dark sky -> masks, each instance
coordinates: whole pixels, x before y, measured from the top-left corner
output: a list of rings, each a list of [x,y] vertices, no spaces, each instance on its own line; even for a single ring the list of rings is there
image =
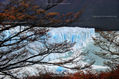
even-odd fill
[[[119,30],[119,0],[65,0],[64,3],[61,4],[51,9],[50,11],[57,11],[61,13],[74,12],[80,11],[80,10],[84,9],[84,11],[80,18],[80,22],[73,25],[77,25],[81,27],[92,27],[103,30]],[[36,1],[48,1],[46,0],[33,0]],[[2,0],[0,0],[0,1],[4,1]],[[45,2],[44,3],[45,5]]]

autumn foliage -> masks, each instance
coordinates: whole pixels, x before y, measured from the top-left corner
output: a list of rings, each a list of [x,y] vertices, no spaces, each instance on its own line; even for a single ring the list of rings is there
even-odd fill
[[[0,12],[0,19],[2,19],[2,22],[0,23],[5,22],[15,22],[13,21],[18,22],[27,22],[28,25],[29,21],[35,23],[37,20],[38,22],[39,23],[44,24],[48,23],[49,25],[51,24],[53,26],[57,26],[58,22],[61,26],[61,24],[66,25],[71,23],[75,21],[79,21],[76,19],[78,19],[81,13],[81,11],[76,13],[72,13],[72,12],[64,14],[61,14],[57,12],[48,12],[48,10],[54,6],[56,6],[57,4],[55,5],[55,4],[51,6],[45,7],[47,8],[43,8],[40,6],[35,4],[33,0],[28,0],[30,1],[25,0],[21,0],[15,1],[17,0],[11,0],[11,3],[6,6],[5,7],[5,8],[3,12]]]

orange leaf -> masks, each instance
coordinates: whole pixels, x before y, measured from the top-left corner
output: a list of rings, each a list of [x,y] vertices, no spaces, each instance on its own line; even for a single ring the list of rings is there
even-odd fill
[[[57,12],[51,12],[46,15],[48,16],[55,16],[60,14]]]

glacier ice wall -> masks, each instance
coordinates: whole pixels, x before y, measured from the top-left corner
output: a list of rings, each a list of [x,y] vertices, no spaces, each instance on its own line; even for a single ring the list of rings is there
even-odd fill
[[[95,29],[93,28],[86,28],[72,27],[60,27],[58,28],[50,28],[50,31],[47,33],[52,37],[48,40],[52,43],[53,42],[57,43],[55,42],[62,42],[66,40],[72,42],[73,44],[75,41],[77,46],[82,46],[80,47],[85,46],[86,46],[86,45],[89,41],[88,40],[92,39],[93,36],[95,36]],[[15,29],[9,30],[7,30],[3,32],[4,34],[4,39],[9,37],[11,35],[17,31],[17,29],[19,29],[19,27]]]
[[[49,42],[51,43],[55,43],[62,42],[66,40],[71,42],[74,43],[75,42],[76,43],[74,47],[73,46],[73,51],[72,53],[72,51],[68,52],[69,53],[59,54],[50,54],[46,59],[50,60],[63,57],[63,58],[67,58],[67,57],[72,55],[74,51],[75,53],[75,51],[79,51],[80,49],[80,51],[87,46],[90,41],[91,43],[92,37],[96,36],[95,35],[95,29],[91,28],[86,28],[72,27],[61,27],[59,28],[50,28],[50,31],[48,33],[51,37],[50,36]]]
[[[50,32],[49,33],[50,37],[51,35],[50,42],[62,42],[66,40],[72,42],[72,43],[76,42],[75,48],[80,48],[85,47],[92,38],[93,37],[95,36],[95,29],[91,28],[86,28],[72,27],[62,27],[58,28],[51,28]]]

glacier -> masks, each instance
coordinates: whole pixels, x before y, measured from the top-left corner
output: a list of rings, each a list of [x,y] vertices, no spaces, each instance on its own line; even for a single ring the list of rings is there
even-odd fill
[[[90,41],[91,43],[92,37],[95,37],[95,29],[94,28],[90,28],[89,30],[89,28],[85,28],[73,27],[61,27],[59,28],[50,28],[50,31],[48,32],[49,36],[51,36],[49,40],[50,43],[57,43],[62,42],[66,40],[71,42],[72,43],[76,42],[74,43],[76,43],[74,47],[73,48],[74,51],[79,51],[80,49],[80,51],[85,48],[88,44]],[[55,57],[55,58],[59,57],[58,58],[62,56],[65,56],[66,58],[65,54],[60,54],[62,55],[58,54],[51,54],[49,57],[49,59],[51,59]],[[71,54],[71,52],[67,53],[70,54]]]
[[[48,41],[51,43],[55,43],[62,42],[66,40],[71,42],[74,43],[74,42],[76,43],[74,47],[73,46],[73,51],[89,51],[87,50],[93,51],[95,48],[95,46],[93,46],[93,42],[92,37],[95,37],[95,29],[93,28],[88,28],[72,27],[63,27],[55,28],[51,27],[53,28],[48,28],[50,29],[48,33],[49,36],[51,36]],[[59,58],[64,58],[64,57],[66,58],[72,55],[73,52],[68,52],[70,53],[62,54],[50,54],[46,59],[46,61],[53,60]],[[10,37],[10,35],[11,35],[16,32],[18,31],[16,30],[20,28],[18,26],[16,29],[8,30],[4,31],[4,37],[5,35],[4,39]],[[103,63],[97,59],[98,57],[97,55],[97,57],[91,52],[89,52],[89,55],[96,59],[97,62],[95,63],[98,65],[100,65],[100,63]],[[39,47],[39,43],[37,42],[35,42],[29,46],[33,47],[37,50]],[[10,40],[8,43],[11,42]],[[3,39],[2,37],[1,41]],[[98,49],[99,48],[95,49],[98,50]],[[33,52],[31,49],[32,53],[33,53]]]
[[[89,28],[85,28],[73,27],[61,27],[59,28],[49,28],[51,29],[49,33],[49,35],[51,35],[50,41],[53,42],[63,42],[65,40],[69,41],[73,43],[76,42],[76,46],[83,47],[87,46],[86,45],[89,41],[87,40],[89,40],[93,37],[95,36],[95,29],[94,28],[90,28],[89,30]]]
[[[92,37],[96,37],[96,33],[94,28],[88,28],[72,27],[61,27],[59,28],[51,28],[51,31],[50,29],[49,34],[51,37],[49,41],[52,42],[62,42],[66,40],[72,42],[72,43],[76,42],[75,46],[73,48],[74,52],[68,52],[70,53],[67,53],[71,55],[63,54],[59,55],[61,54],[51,54],[49,57],[50,59],[54,57],[55,57],[54,59],[58,58],[57,57],[59,58],[64,56],[65,57],[70,56],[77,51],[82,51],[80,52],[84,53],[88,52],[85,57],[86,61],[83,62],[88,62],[93,59],[95,60],[94,66],[93,64],[92,67],[93,69],[97,69],[97,71],[104,70],[108,68],[104,66],[103,65],[103,61],[105,61],[101,58],[95,55],[93,52],[95,52],[95,50],[99,50],[99,48],[95,47],[94,42],[92,38]],[[65,71],[65,69],[61,67],[59,67],[55,70],[60,71],[61,71],[61,69]]]
[[[95,37],[95,29],[94,28],[90,28],[89,30],[89,28],[85,28],[73,27],[61,27],[59,28],[50,28],[50,31],[47,33],[52,37],[48,40],[51,42],[62,42],[66,40],[72,42],[72,43],[76,42],[76,45],[82,47],[82,46],[86,46],[86,45],[89,41],[88,40],[92,38],[94,35]],[[16,30],[20,28],[18,26],[18,28],[10,30],[7,30],[3,32],[4,36],[5,36],[4,39],[9,37],[14,33],[18,31]]]
[[[94,44],[93,46],[93,41],[92,37],[95,37],[95,29],[93,28],[88,28],[72,27],[61,27],[55,28],[51,27],[48,29],[50,29],[48,33],[49,36],[51,36],[48,40],[49,43],[57,43],[62,42],[66,40],[71,42],[74,43],[74,42],[76,43],[74,47],[73,46],[73,50],[74,52],[72,52],[71,51],[67,53],[61,54],[51,54],[47,57],[46,58],[45,60],[48,61],[50,61],[61,58],[67,58],[73,55],[73,53],[76,52],[77,51],[81,51],[85,53],[85,52],[89,51],[87,56],[85,57],[87,60],[83,62],[80,63],[82,64],[89,61],[92,58],[96,61],[92,67],[94,69],[106,69],[107,67],[102,66],[103,64],[102,65],[103,60],[97,56],[92,53],[94,50],[98,50],[98,48],[95,48]],[[30,72],[31,76],[33,74],[34,76],[35,71],[37,74],[38,70],[36,69],[41,68],[42,68],[42,67],[37,65],[35,66],[27,67],[26,69],[26,67],[22,69],[19,69],[22,71],[17,74],[21,75],[21,73],[26,73],[27,71],[28,75]],[[47,67],[47,70],[60,73],[65,72],[66,70],[65,68],[58,66],[49,66],[51,67],[44,66],[46,69]],[[7,38],[12,34],[9,33],[12,33],[8,30],[7,29],[4,33],[6,39]],[[35,42],[32,45],[31,43],[31,47],[39,48],[39,43]]]

